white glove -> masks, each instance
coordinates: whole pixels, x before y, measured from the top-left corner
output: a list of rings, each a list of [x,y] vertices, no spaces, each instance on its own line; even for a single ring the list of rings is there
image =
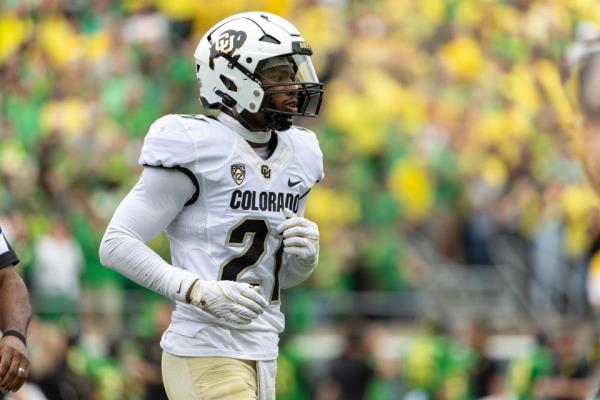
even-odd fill
[[[319,245],[319,233],[317,224],[305,218],[296,216],[291,210],[284,208],[283,212],[287,219],[277,227],[277,231],[284,236],[284,253],[295,255],[300,263],[307,267],[313,267],[318,263]]]
[[[260,287],[253,287],[247,283],[243,283],[231,281],[206,281],[198,280],[194,284],[191,290],[190,298],[192,303],[213,316],[235,324],[246,325],[263,313],[264,309],[268,306],[268,301],[259,293]]]

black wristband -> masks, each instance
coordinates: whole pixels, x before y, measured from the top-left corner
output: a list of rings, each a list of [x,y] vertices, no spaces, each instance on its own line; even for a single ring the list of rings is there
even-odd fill
[[[23,342],[26,347],[27,344],[26,337],[21,333],[17,331],[13,330],[8,330],[4,332],[2,337],[11,336],[17,337],[19,339]]]

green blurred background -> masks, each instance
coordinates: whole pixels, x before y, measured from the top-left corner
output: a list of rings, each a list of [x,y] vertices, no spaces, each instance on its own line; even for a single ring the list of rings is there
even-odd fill
[[[16,399],[165,399],[160,387],[158,337],[168,323],[170,303],[100,265],[98,245],[113,210],[139,177],[138,155],[151,121],[166,113],[201,113],[192,52],[205,30],[224,17],[241,11],[262,10],[278,14],[294,22],[315,51],[313,60],[326,92],[320,117],[297,122],[316,132],[325,156],[326,179],[312,191],[306,216],[319,223],[321,234],[321,263],[311,280],[283,295],[288,327],[282,341],[278,381],[278,399],[475,399],[485,393],[522,399],[544,398],[543,385],[557,377],[584,378],[597,376],[598,345],[595,316],[600,299],[600,219],[598,198],[589,186],[577,157],[577,113],[570,101],[567,60],[600,21],[600,2],[593,0],[225,0],[97,0],[4,0],[0,14],[0,224],[22,259],[19,269],[30,288],[35,316],[30,329],[31,382]],[[169,260],[165,237],[154,239],[151,246]]]

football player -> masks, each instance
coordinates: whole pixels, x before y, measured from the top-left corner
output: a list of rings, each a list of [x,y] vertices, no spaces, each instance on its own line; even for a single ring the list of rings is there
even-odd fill
[[[103,238],[100,249],[101,261],[138,283],[176,301],[170,325],[161,338],[163,380],[170,399],[274,399],[278,335],[284,328],[284,317],[280,309],[281,291],[307,279],[318,264],[319,232],[316,224],[303,217],[309,191],[323,176],[322,154],[315,133],[291,124],[294,116],[313,117],[318,114],[323,91],[311,62],[312,50],[292,24],[277,15],[260,12],[235,14],[217,24],[199,41],[195,54],[201,101],[205,107],[221,110],[216,118],[199,115],[166,115],[153,123],[145,139],[139,162],[144,166],[140,179],[116,210]],[[172,264],[166,262],[145,244],[162,231],[166,231],[170,244]]]

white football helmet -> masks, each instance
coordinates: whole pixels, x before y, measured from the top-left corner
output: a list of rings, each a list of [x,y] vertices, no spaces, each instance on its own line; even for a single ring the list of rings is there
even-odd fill
[[[312,47],[304,41],[299,31],[289,22],[283,18],[273,14],[264,12],[245,12],[228,17],[209,29],[200,41],[195,52],[195,57],[202,104],[208,108],[228,108],[242,124],[247,125],[240,114],[245,110],[251,113],[262,112],[266,114],[267,128],[278,130],[285,130],[291,126],[293,116],[315,117],[319,112],[324,86],[319,82],[311,60]],[[293,82],[270,84],[262,84],[257,74],[269,60],[274,58],[287,61],[294,69],[294,77]],[[271,102],[271,93],[296,93],[298,98],[297,112],[280,111],[273,108]]]

